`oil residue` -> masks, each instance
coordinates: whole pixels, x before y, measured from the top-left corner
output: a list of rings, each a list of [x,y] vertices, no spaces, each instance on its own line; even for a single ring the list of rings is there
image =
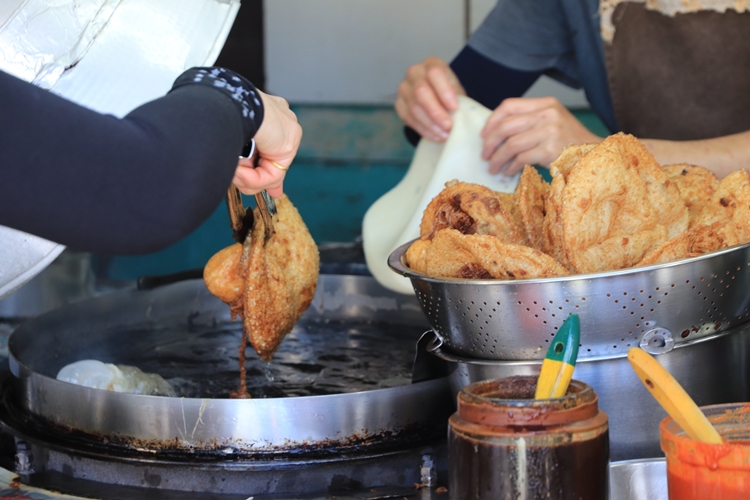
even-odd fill
[[[270,363],[262,362],[249,345],[246,351],[247,389],[252,398],[278,398],[348,393],[410,384],[415,345],[425,327],[397,325],[387,323],[342,321],[303,318],[286,337]],[[236,390],[239,376],[238,353],[242,332],[239,321],[207,327],[193,327],[186,331],[177,326],[159,330],[122,332],[122,337],[130,339],[118,348],[115,362],[137,366],[142,370],[159,374],[170,383],[178,397],[197,398],[228,398],[230,392]]]

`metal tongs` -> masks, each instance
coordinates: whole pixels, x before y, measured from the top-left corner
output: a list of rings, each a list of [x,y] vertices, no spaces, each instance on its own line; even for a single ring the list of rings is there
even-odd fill
[[[243,205],[241,193],[233,183],[228,189],[227,198],[227,203],[233,234],[233,239],[239,243],[243,244],[254,223],[254,215],[252,210],[247,210]],[[277,210],[274,199],[265,190],[255,194],[255,197],[264,226],[264,242],[267,242],[275,233],[274,221],[277,217]],[[243,150],[243,156],[251,159],[253,167],[257,167],[260,157],[254,142],[255,141],[251,141],[247,155]]]

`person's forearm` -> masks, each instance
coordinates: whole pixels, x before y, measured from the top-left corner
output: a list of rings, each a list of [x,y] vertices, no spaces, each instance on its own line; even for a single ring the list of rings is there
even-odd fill
[[[733,171],[743,168],[750,168],[750,130],[737,134],[709,139],[690,141],[673,141],[650,139],[641,139],[642,143],[647,147],[661,165],[666,165],[680,163],[686,163],[705,167],[712,171],[720,178]]]
[[[122,119],[97,113],[0,72],[0,132],[0,184],[3,188],[0,203],[0,224],[35,234],[81,250],[113,254],[149,253],[165,247],[188,234],[213,213],[231,182],[245,140],[240,112],[232,102],[216,90],[198,85],[178,89],[164,97],[143,105]]]

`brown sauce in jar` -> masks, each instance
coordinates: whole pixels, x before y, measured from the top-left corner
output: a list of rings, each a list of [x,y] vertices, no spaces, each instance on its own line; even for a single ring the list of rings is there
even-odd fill
[[[573,394],[567,395],[568,401],[557,400],[533,401],[534,377],[513,377],[469,385],[459,396],[459,411],[451,417],[449,431],[450,472],[449,489],[451,500],[550,500],[607,500],[609,496],[609,446],[607,416],[596,406],[596,397],[591,388],[579,382],[572,388]],[[493,384],[513,388],[510,392],[494,390]]]

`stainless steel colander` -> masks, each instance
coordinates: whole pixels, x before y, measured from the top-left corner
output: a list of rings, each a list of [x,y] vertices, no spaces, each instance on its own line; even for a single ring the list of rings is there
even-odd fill
[[[405,265],[403,257],[411,242],[398,247],[390,256],[388,263],[393,270],[410,279],[427,320],[447,349],[457,354],[479,359],[508,360],[542,359],[557,330],[567,316],[575,312],[581,319],[581,344],[579,358],[624,356],[630,347],[639,346],[654,354],[666,353],[677,346],[703,340],[727,329],[750,321],[750,243],[671,263],[595,274],[528,280],[466,280],[433,278],[414,272]]]

